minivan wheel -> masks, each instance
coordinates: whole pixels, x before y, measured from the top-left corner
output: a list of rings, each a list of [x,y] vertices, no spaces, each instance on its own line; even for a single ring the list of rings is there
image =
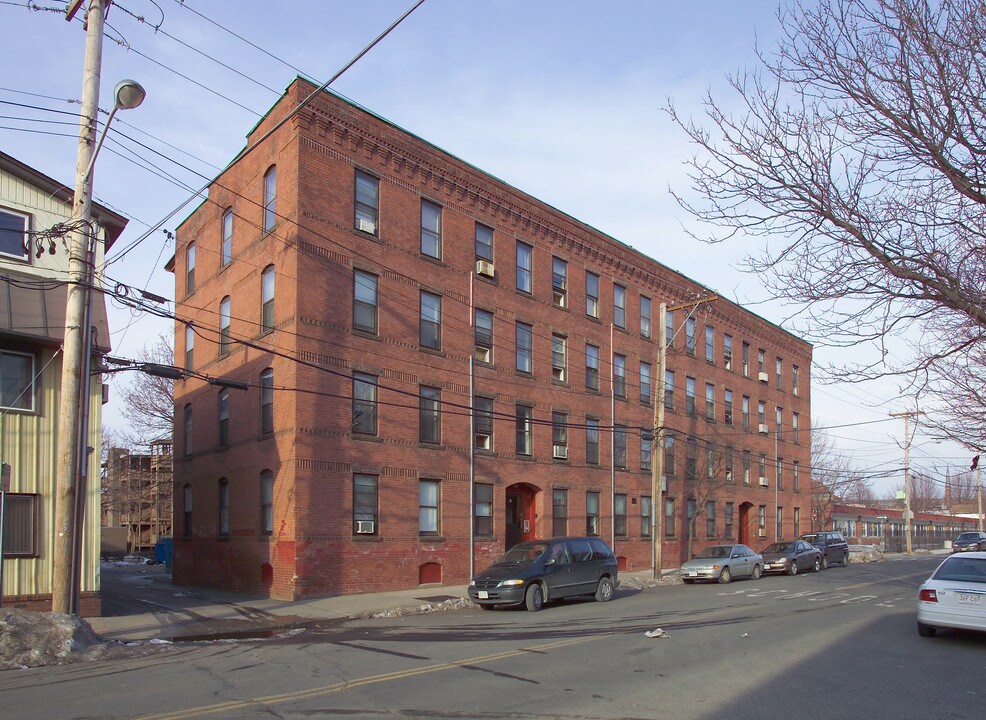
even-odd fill
[[[849,553],[847,552],[844,557],[842,563],[843,567],[848,567],[849,563],[850,565]]]
[[[820,560],[820,568],[823,569],[827,569],[828,565],[827,558],[823,555]]]
[[[544,596],[542,587],[539,584],[535,583],[528,588],[525,598],[526,607],[529,612],[536,612],[541,610],[544,604]]]
[[[612,599],[614,590],[613,584],[611,579],[607,577],[604,577],[599,580],[595,594],[595,599],[600,602],[605,602]]]

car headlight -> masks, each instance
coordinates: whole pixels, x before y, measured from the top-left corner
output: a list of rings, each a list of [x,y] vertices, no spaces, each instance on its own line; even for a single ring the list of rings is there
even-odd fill
[[[520,579],[509,579],[500,582],[499,585],[502,586],[516,586],[524,584],[524,580]]]
[[[470,587],[474,587],[476,584],[476,583],[475,579],[471,579],[469,585]]]

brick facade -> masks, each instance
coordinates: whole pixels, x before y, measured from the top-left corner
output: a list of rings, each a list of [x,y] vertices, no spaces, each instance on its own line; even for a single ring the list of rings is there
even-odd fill
[[[186,357],[186,320],[194,326],[193,376],[176,383],[174,581],[288,599],[467,581],[470,571],[470,528],[476,526],[473,563],[478,570],[518,538],[585,533],[589,525],[614,546],[624,569],[650,568],[651,544],[640,509],[651,493],[651,471],[642,465],[641,444],[650,442],[658,377],[657,307],[711,294],[697,283],[333,94],[322,93],[217,179],[204,203],[180,226],[174,268],[177,288],[176,363]],[[695,353],[687,353],[683,329],[668,352],[668,369],[675,372],[675,402],[665,425],[677,435],[676,473],[668,476],[668,497],[675,499],[676,526],[664,545],[664,566],[675,566],[686,554],[684,514],[694,489],[684,478],[686,438],[693,435],[704,459],[706,441],[715,441],[715,475],[720,473],[726,446],[733,446],[734,482],[714,492],[716,526],[710,537],[704,515],[697,524],[696,548],[725,537],[725,503],[734,503],[733,537],[759,547],[774,536],[775,506],[786,507],[782,534],[794,533],[793,508],[803,508],[801,526],[807,530],[810,508],[809,443],[811,346],[729,301],[717,300],[696,310]],[[493,403],[492,438],[471,455],[470,387]],[[315,89],[298,79],[248,138],[252,144]],[[776,406],[782,408],[783,430],[776,442],[786,480],[782,491],[774,488],[775,438],[757,433],[756,404],[765,401],[771,434]],[[742,483],[742,449],[769,458],[769,485]],[[477,272],[477,224],[493,230],[493,278]],[[493,317],[492,355],[486,363],[477,358],[475,309]],[[228,443],[220,447],[220,390],[207,378],[231,378],[251,387],[226,390]],[[422,238],[423,213],[440,208],[440,257],[423,252],[435,238]],[[273,330],[264,328],[262,274],[274,268]],[[356,212],[356,173],[377,186],[376,206]],[[625,396],[612,399],[611,354],[625,358]],[[354,374],[376,382],[376,403],[353,402]],[[276,167],[276,205],[264,230],[264,176]],[[586,271],[599,276],[598,318],[587,315]],[[273,371],[272,423],[265,429],[261,375]],[[626,468],[610,469],[613,435],[626,437]],[[587,344],[598,349],[598,390],[587,386]],[[376,298],[355,307],[357,276],[375,284]],[[555,294],[554,259],[567,262],[563,308]],[[223,215],[232,212],[231,260],[222,264]],[[260,476],[265,470],[274,478],[270,528]],[[742,396],[751,397],[754,426],[745,433],[739,422]],[[696,414],[685,413],[685,377],[696,378]],[[616,327],[615,285],[625,288],[624,328]],[[555,518],[554,491],[567,491],[567,523]],[[227,352],[221,352],[222,299],[229,297]],[[441,320],[422,324],[422,308],[438,298]],[[195,244],[194,291],[186,292],[189,243]],[[724,423],[724,390],[732,390],[736,423]],[[714,384],[714,419],[705,419],[705,383]],[[740,355],[743,342],[751,346],[751,377],[741,373]],[[641,400],[640,362],[651,364],[650,389]],[[758,381],[756,352],[766,351],[768,382]],[[650,332],[641,326],[641,296],[651,300]],[[724,368],[724,335],[733,337],[733,369]],[[423,347],[422,332],[439,327],[438,348]],[[714,327],[715,352],[705,361],[705,326]],[[553,436],[553,412],[564,417],[567,438]],[[589,493],[598,493],[598,519],[588,519]],[[758,535],[758,506],[766,505],[766,533]],[[438,436],[429,436],[433,408],[440,408]],[[597,424],[599,462],[587,457]],[[476,524],[469,494],[474,487],[482,517]],[[626,522],[613,518],[614,499],[626,508]],[[795,461],[801,468],[799,493],[790,484]],[[801,418],[799,442],[793,442],[792,412]],[[799,367],[799,394],[792,393],[792,366]],[[775,358],[781,358],[782,383],[775,382]],[[483,532],[490,506],[492,533]]]

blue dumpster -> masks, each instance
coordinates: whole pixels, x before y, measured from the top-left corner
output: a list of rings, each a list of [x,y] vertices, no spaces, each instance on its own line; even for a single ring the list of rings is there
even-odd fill
[[[172,567],[173,557],[173,538],[168,537],[159,539],[156,545],[155,550],[155,558],[156,562],[166,565],[168,567]]]

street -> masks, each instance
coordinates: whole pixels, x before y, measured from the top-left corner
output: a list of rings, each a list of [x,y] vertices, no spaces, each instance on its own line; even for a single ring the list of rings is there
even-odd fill
[[[942,632],[936,639],[918,638],[915,627],[915,589],[941,558],[924,558],[832,568],[820,573],[717,585],[671,586],[641,591],[619,590],[613,602],[573,601],[549,605],[542,612],[469,610],[396,618],[321,623],[318,627],[271,640],[177,644],[171,653],[150,657],[0,673],[0,703],[4,718],[143,718],[161,720],[208,717],[247,718],[297,718],[317,716],[447,718],[674,718],[684,720],[763,718],[856,718],[881,719],[978,718],[983,714],[986,635]],[[661,627],[668,638],[647,638],[644,632]]]

